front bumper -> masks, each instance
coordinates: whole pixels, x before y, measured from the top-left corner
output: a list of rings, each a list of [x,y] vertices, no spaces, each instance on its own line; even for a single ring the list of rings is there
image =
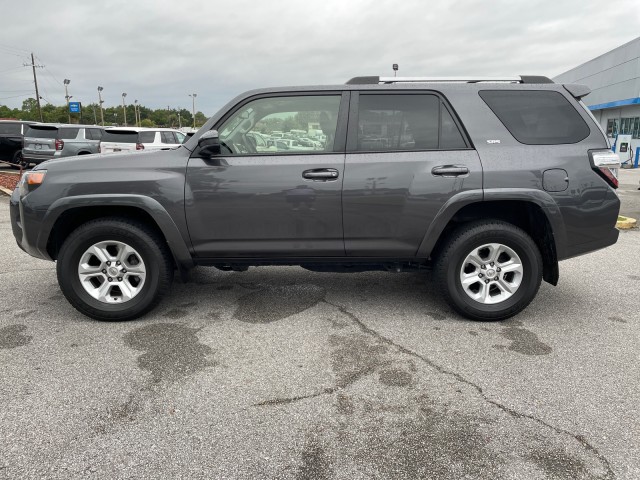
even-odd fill
[[[36,245],[38,232],[37,228],[26,229],[24,209],[20,198],[19,189],[16,187],[10,199],[10,218],[13,235],[19,247],[28,254],[35,257],[50,260],[48,254],[39,250]]]

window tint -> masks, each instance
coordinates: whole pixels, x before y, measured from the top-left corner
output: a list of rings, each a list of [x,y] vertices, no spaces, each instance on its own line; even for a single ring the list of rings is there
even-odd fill
[[[357,149],[361,151],[410,150],[438,149],[439,119],[439,108],[440,100],[434,95],[371,95],[361,94],[359,100],[358,129],[358,136]]]
[[[232,155],[285,153],[306,154],[334,151],[334,145],[339,107],[341,98],[339,95],[309,95],[294,97],[273,97],[257,99],[243,106],[224,122],[218,129],[223,153]]]
[[[174,137],[173,132],[162,131],[164,132],[161,132],[161,142],[165,144],[173,144],[177,143],[177,142]]]
[[[478,92],[481,97],[515,138],[522,143],[532,145],[565,144],[577,143],[589,135],[590,131],[588,126],[576,110],[561,93],[550,91],[520,91],[516,90],[502,91],[487,91]]]
[[[154,143],[155,139],[156,133],[155,131],[142,131],[144,132],[139,132],[138,137],[138,142],[141,143]]]
[[[104,143],[108,142],[117,143],[136,143],[138,138],[138,134],[134,131],[112,130],[105,130],[101,140]]]
[[[89,139],[96,140],[100,140],[102,136],[102,130],[100,129],[87,129],[86,132],[86,138]]]
[[[439,149],[462,149],[466,148],[466,144],[461,133],[448,110],[444,105],[441,105],[441,128]]]
[[[77,128],[61,128],[58,130],[58,134],[57,138],[59,139],[66,140],[70,140],[75,139],[78,135],[79,129]]]
[[[54,139],[57,138],[58,129],[54,127],[37,128],[39,127],[31,126],[25,134],[25,137]]]
[[[20,135],[21,133],[21,124],[19,123],[0,123],[0,134],[13,134]]]

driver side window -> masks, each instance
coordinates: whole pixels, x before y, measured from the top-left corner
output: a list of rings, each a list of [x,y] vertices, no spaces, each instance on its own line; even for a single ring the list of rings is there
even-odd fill
[[[218,129],[222,153],[224,155],[299,154],[308,154],[333,152],[341,95],[307,95],[305,96],[271,97],[254,100],[244,105],[230,116]]]

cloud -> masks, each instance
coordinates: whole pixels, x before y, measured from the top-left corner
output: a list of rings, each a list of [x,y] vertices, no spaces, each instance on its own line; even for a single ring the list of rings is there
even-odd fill
[[[613,10],[606,1],[488,1],[460,0],[453,2],[340,0],[259,2],[252,0],[186,2],[139,0],[101,2],[36,0],[20,2],[19,17],[30,21],[4,24],[0,49],[0,103],[18,107],[24,97],[6,98],[34,87],[30,68],[19,68],[32,50],[44,68],[38,70],[41,95],[54,104],[64,103],[63,78],[71,78],[70,94],[83,103],[97,102],[97,85],[103,86],[106,105],[120,104],[122,92],[127,92],[127,101],[137,100],[149,107],[191,107],[189,93],[198,92],[197,108],[210,115],[235,95],[247,89],[267,86],[341,83],[356,75],[390,75],[392,62],[400,65],[399,75],[418,76],[529,74],[556,75],[628,41],[635,37],[640,14],[633,0],[620,0]]]

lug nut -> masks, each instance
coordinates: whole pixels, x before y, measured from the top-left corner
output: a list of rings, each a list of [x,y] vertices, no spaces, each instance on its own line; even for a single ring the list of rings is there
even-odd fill
[[[497,275],[494,279],[494,281],[499,281],[497,280],[499,279]]]
[[[490,266],[494,266],[494,262],[490,262]]]
[[[483,269],[486,269],[486,265],[482,264],[484,265],[481,265],[482,270]]]
[[[479,273],[478,276],[479,278],[483,278],[484,275],[481,273]]]
[[[105,268],[104,270],[103,268],[102,273],[105,274],[107,273]]]
[[[122,273],[127,273],[127,271],[128,270],[124,269],[123,268]]]
[[[485,284],[487,284],[491,281],[488,279],[487,279],[485,280]]]
[[[117,277],[117,279],[120,283],[122,281],[122,277]]]
[[[499,266],[496,270],[497,272],[501,272],[501,268]]]
[[[108,277],[108,281],[111,282],[113,281],[112,277]]]
[[[121,263],[122,262],[118,261],[117,260],[116,265],[120,265]]]
[[[112,262],[108,261],[105,263],[109,266],[112,264],[110,263]]]

